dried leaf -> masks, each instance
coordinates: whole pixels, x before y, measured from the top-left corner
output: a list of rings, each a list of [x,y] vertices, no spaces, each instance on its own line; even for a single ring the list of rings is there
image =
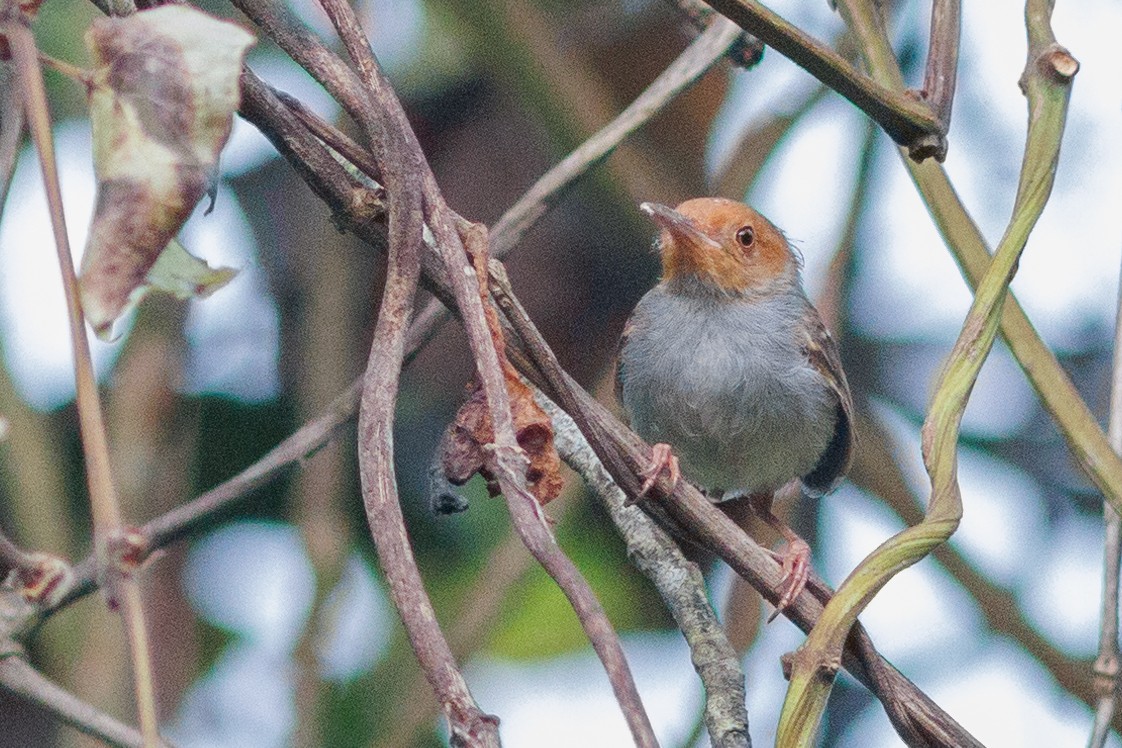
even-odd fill
[[[506,378],[517,442],[526,453],[530,463],[526,478],[529,490],[543,505],[558,496],[563,484],[560,472],[560,458],[554,446],[552,425],[548,416],[535,401],[529,387],[515,375]],[[499,490],[489,466],[488,454],[484,447],[492,442],[494,433],[484,393],[478,383],[472,382],[470,395],[445,433],[441,448],[443,467],[448,480],[454,485],[463,485],[477,472],[487,480],[491,495],[497,495]]]
[[[214,187],[219,153],[228,138],[240,94],[238,84],[242,61],[254,37],[238,26],[185,6],[164,6],[122,18],[103,19],[93,23],[85,38],[96,63],[89,93],[94,144],[94,163],[98,181],[98,201],[83,261],[80,282],[82,305],[93,328],[104,337],[114,321],[126,309],[131,295],[149,276],[150,271],[197,204]],[[214,290],[214,282],[204,283],[205,289]]]

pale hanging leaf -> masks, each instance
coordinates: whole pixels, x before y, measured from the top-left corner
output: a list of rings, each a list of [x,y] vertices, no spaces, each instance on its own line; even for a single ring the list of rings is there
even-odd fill
[[[146,282],[137,289],[143,293],[151,289],[163,291],[181,299],[204,298],[226,285],[238,272],[234,269],[227,267],[212,268],[203,260],[189,253],[178,241],[173,239],[159,256],[147,275]]]
[[[243,57],[254,40],[251,34],[235,25],[186,6],[165,6],[124,17],[94,21],[85,38],[96,63],[89,93],[98,194],[96,210],[82,263],[80,286],[82,304],[89,321],[99,335],[107,335],[114,321],[122,312],[199,201],[215,184],[219,152],[226,142],[240,98],[239,78]],[[206,275],[197,267],[188,272],[175,271],[180,286]],[[200,286],[213,291],[216,285],[212,277]],[[180,257],[173,265],[181,269],[187,266]]]
[[[172,239],[149,270],[144,282],[132,290],[117,317],[125,316],[151,291],[161,291],[180,299],[205,298],[226,285],[237,274],[237,270],[227,267],[212,268],[203,260],[189,253],[177,239]],[[96,328],[99,337],[105,341],[111,338],[112,321],[103,328]]]

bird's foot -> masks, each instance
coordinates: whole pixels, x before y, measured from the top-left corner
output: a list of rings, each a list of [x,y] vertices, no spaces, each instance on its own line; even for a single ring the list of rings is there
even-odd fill
[[[680,470],[678,458],[672,452],[670,445],[665,443],[658,443],[652,446],[651,461],[640,475],[645,479],[636,497],[636,501],[643,498],[655,484],[662,472],[667,471],[670,483],[668,491],[673,491],[680,479]]]
[[[785,548],[780,552],[772,554],[781,565],[783,572],[781,583],[784,589],[775,609],[768,619],[769,623],[781,614],[787,607],[791,605],[806,586],[809,576],[811,567],[810,560],[810,547],[805,541],[792,533],[788,539]]]

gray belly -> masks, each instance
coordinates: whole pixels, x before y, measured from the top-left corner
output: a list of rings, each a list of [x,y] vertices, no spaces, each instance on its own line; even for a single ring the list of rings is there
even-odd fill
[[[791,329],[775,329],[774,321],[791,315],[775,315],[740,302],[719,301],[699,315],[696,303],[683,303],[656,289],[646,296],[636,312],[635,328],[621,353],[623,402],[636,431],[650,442],[668,442],[678,456],[686,477],[706,489],[749,493],[775,489],[811,471],[828,444],[834,428],[836,405],[833,394],[820,374],[808,365]]]

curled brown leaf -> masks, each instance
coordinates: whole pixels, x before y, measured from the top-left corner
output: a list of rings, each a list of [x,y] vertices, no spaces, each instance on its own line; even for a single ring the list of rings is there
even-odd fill
[[[516,376],[507,376],[506,383],[510,398],[517,441],[528,457],[527,487],[543,506],[559,495],[563,483],[560,472],[560,459],[553,442],[553,429],[549,417],[534,400],[532,390]],[[493,442],[494,433],[484,394],[478,382],[469,384],[470,395],[444,434],[441,450],[443,468],[446,476],[452,485],[464,485],[476,472],[485,478],[492,497],[500,492],[489,467],[490,458],[487,446]]]

